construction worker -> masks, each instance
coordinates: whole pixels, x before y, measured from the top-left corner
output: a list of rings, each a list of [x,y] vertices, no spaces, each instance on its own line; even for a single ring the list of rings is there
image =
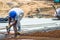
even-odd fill
[[[20,22],[23,17],[24,13],[24,11],[22,9],[18,8],[11,8],[13,9],[9,10],[8,14],[9,12],[9,19],[8,17],[9,23],[8,27],[9,26],[8,28],[7,26],[7,31],[9,35],[10,31],[10,28],[13,26],[15,34],[15,38],[17,36],[17,32],[20,32],[21,28],[20,30],[21,26],[20,28]]]
[[[57,8],[53,5],[55,4],[49,4],[52,5],[53,9],[54,7],[55,12],[54,17],[58,17],[56,18],[60,19],[60,8]]]
[[[60,18],[60,8],[57,8],[55,13],[54,16],[56,16],[59,20]]]

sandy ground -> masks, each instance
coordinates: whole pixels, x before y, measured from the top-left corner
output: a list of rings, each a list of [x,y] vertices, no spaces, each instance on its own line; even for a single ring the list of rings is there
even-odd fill
[[[60,30],[55,30],[55,31],[43,32],[36,32],[29,34],[22,34],[18,36],[20,37],[14,38],[6,38],[3,40],[60,40]]]
[[[51,6],[47,4],[48,3],[44,1],[40,1],[28,0],[17,0],[19,1],[15,0],[3,0],[5,1],[0,0],[0,17],[4,17],[5,18],[8,14],[8,12],[11,8],[15,6],[19,6],[19,8],[23,9],[24,13],[24,17],[28,16],[34,14],[32,15],[36,15],[36,13],[39,12],[35,10],[39,9],[40,11],[40,8],[47,8],[51,8]],[[55,12],[53,11],[55,10],[51,11],[52,9],[51,10],[49,9],[49,12],[47,11],[44,12],[44,15],[46,13],[50,14],[50,13],[54,14],[51,12]],[[49,3],[50,3],[50,2],[49,1]],[[27,8],[26,9],[26,7],[27,7]],[[28,14],[29,12],[29,15]]]

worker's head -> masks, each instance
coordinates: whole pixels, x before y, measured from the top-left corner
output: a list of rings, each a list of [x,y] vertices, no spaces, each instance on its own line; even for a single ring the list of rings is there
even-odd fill
[[[16,16],[16,12],[15,11],[11,11],[9,14],[9,15],[11,18],[15,18]]]

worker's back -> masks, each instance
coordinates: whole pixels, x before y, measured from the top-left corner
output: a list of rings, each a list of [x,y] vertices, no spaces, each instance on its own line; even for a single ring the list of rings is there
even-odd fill
[[[24,12],[22,9],[18,8],[13,8],[8,12],[15,11],[19,16],[21,13],[25,13]]]

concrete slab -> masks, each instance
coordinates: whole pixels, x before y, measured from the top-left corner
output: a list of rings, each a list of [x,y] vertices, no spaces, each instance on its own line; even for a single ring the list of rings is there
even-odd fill
[[[60,20],[52,20],[52,18],[39,18],[41,19],[37,18],[23,18],[21,21],[21,32],[25,32],[26,33],[36,31],[46,31],[55,30],[59,30],[60,28]],[[0,23],[0,32],[6,32],[6,29],[4,29],[7,24],[8,26],[8,23]],[[10,29],[13,31],[13,28]]]

